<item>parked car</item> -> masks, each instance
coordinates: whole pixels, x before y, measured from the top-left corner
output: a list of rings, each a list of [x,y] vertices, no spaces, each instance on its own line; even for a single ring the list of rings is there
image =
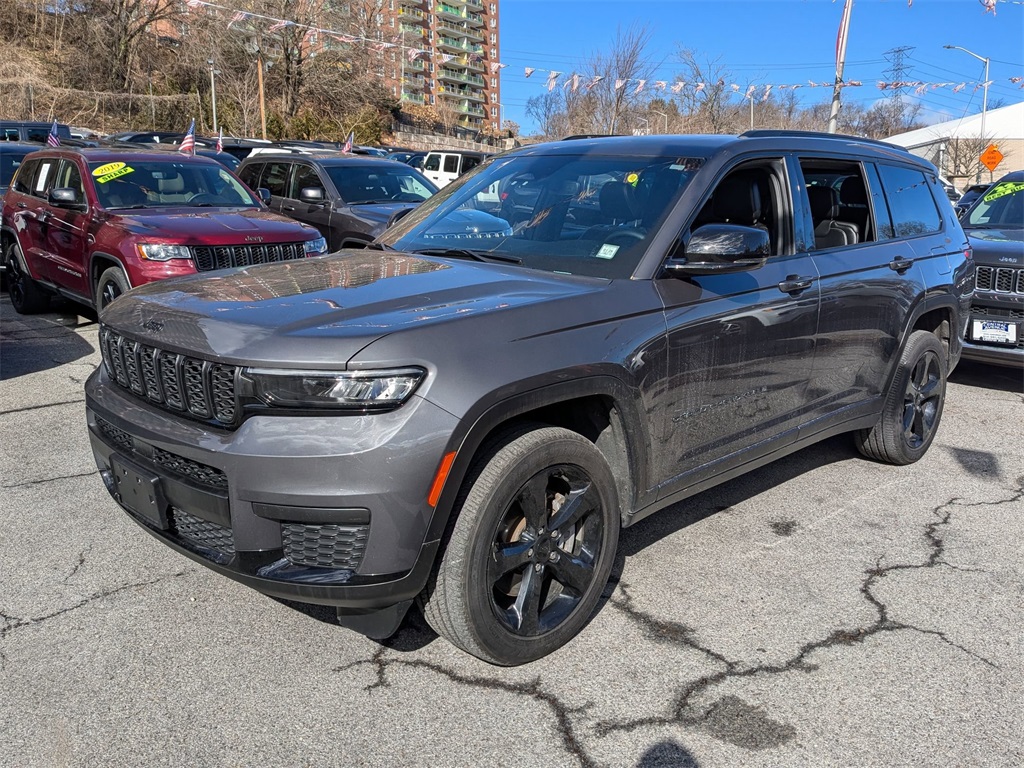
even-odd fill
[[[239,177],[253,189],[263,187],[271,192],[270,205],[273,210],[314,226],[325,236],[331,251],[369,243],[392,222],[438,191],[435,185],[418,172],[403,164],[381,158],[358,157],[337,153],[315,153],[304,155],[278,156],[263,154],[247,158],[238,169]]]
[[[959,198],[954,204],[954,208],[960,218],[985,191],[991,185],[987,183],[982,184],[974,184],[967,187]]]
[[[195,148],[194,155],[213,159],[232,172],[236,173],[241,161],[232,154],[226,151],[222,151],[218,152],[215,148],[199,146]],[[180,152],[179,146],[172,144],[154,144],[151,148],[167,151]]]
[[[423,204],[364,249],[313,260],[143,287],[107,307],[98,336],[104,362],[85,385],[88,429],[99,472],[115,500],[146,532],[195,561],[272,596],[335,606],[341,623],[374,637],[387,637],[417,599],[431,627],[455,645],[494,664],[520,664],[550,653],[581,631],[599,602],[615,558],[619,530],[692,495],[825,438],[849,431],[862,454],[879,461],[905,465],[922,458],[940,428],[947,375],[958,362],[973,282],[968,242],[929,163],[889,144],[823,134],[754,130],[742,136],[621,137],[538,144],[503,154]],[[490,212],[492,190],[514,176],[531,178],[538,188],[530,211]],[[804,174],[842,174],[843,204],[830,187],[809,197]]]
[[[423,172],[425,176],[435,183],[438,187],[442,188],[463,174],[479,165],[486,157],[484,153],[450,150],[443,151],[430,151],[423,160]]]
[[[40,145],[32,143],[10,142],[1,142],[0,147],[0,198],[6,191],[14,175],[27,155],[40,149]]]
[[[41,144],[46,144],[49,135],[54,124],[50,122],[12,121],[0,121],[0,141],[17,142],[27,142]],[[72,138],[69,126],[61,123],[56,124],[58,138],[63,142]]]
[[[387,155],[387,159],[398,161],[419,169],[421,169],[423,161],[428,153],[409,150],[411,151],[400,151],[392,152]]]
[[[23,162],[3,200],[1,244],[7,268],[8,293],[16,312],[31,313],[44,310],[55,292],[100,310],[130,288],[156,280],[215,269],[302,258],[326,252],[326,243],[315,229],[269,211],[235,176],[213,160],[154,150],[78,149],[59,148],[37,151]]]
[[[1024,171],[1016,171],[1006,175],[985,189],[961,218],[961,223],[970,240],[977,269],[975,294],[972,301],[964,346],[964,357],[983,362],[1024,368]]]

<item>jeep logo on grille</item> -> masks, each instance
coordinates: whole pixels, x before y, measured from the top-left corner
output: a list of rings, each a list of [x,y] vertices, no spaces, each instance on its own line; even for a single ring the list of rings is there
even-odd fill
[[[144,323],[142,327],[146,329],[151,331],[156,332],[162,331],[164,327],[164,323],[162,321],[151,319]]]
[[[246,236],[245,239],[246,242],[253,242],[260,243],[264,242],[264,237],[260,236]]]

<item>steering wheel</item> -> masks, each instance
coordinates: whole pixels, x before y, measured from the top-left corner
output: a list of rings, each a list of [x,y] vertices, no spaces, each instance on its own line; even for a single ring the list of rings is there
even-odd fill
[[[645,239],[646,233],[636,228],[627,228],[625,229],[617,230],[609,234],[603,238],[603,243],[627,247]]]
[[[189,205],[199,205],[205,203],[213,205],[218,203],[219,201],[218,197],[211,193],[198,193],[191,196],[186,202]]]

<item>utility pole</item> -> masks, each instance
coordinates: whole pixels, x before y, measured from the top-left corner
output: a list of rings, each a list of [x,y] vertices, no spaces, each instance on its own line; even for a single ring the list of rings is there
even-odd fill
[[[258,79],[259,102],[261,123],[262,139],[267,140],[266,120],[265,99],[263,71],[263,65],[262,52],[259,48],[257,51]]]
[[[836,50],[836,72],[834,89],[828,127],[828,133],[833,134],[837,132],[839,111],[841,106],[841,97],[850,17],[852,12],[853,0],[845,0],[842,18],[837,37]]]
[[[214,60],[212,58],[207,61],[209,67],[211,87],[212,113],[213,133],[217,133],[218,126],[217,117],[216,96]]]
[[[907,45],[886,51],[884,55],[890,63],[890,67],[885,72],[896,86],[892,90],[892,95],[890,99],[892,107],[892,114],[894,123],[892,127],[894,133],[902,132],[905,127],[904,119],[906,107],[903,100],[903,91],[907,88],[904,84],[909,77],[912,68],[905,64],[904,57],[915,48]]]

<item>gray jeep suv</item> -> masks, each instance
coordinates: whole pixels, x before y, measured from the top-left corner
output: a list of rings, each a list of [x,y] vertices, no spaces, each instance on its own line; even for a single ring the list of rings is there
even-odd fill
[[[846,137],[759,131],[738,136],[614,137],[535,145],[492,158],[424,203],[363,250],[142,286],[113,303],[100,316],[103,364],[86,385],[88,428],[101,476],[117,503],[146,531],[184,555],[269,595],[336,607],[340,623],[379,639],[394,632],[415,600],[436,632],[479,658],[507,666],[537,659],[566,643],[588,623],[609,577],[620,529],[715,485],[832,435],[848,432],[866,457],[896,464],[913,463],[926,452],[940,424],[947,376],[959,360],[975,272],[966,239],[930,165],[894,146]]]

